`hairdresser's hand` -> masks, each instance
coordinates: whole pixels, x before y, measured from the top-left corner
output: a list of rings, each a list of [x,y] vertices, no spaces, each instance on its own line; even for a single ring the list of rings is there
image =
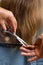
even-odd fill
[[[28,57],[28,61],[33,61],[38,59],[43,58],[43,34],[41,35],[40,35],[34,44],[35,45],[29,45],[28,48],[30,47],[32,50],[28,49],[25,49],[28,47],[24,46],[20,47],[20,50],[24,51],[20,53],[22,54],[21,55],[25,56],[29,57],[27,56],[33,56],[29,58]]]
[[[12,30],[14,31],[12,32],[16,32],[17,24],[17,22],[12,12],[0,7],[0,24],[4,30],[7,30],[6,24],[7,22],[7,24],[11,29]],[[3,23],[2,21],[3,19]]]

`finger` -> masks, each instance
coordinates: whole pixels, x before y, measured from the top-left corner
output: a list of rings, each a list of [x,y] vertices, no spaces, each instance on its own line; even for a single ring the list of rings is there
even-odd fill
[[[2,26],[3,30],[6,30],[6,26],[4,22],[6,21],[4,20],[0,20],[0,25]]]
[[[21,52],[21,55],[26,56],[35,56],[35,53],[34,52],[30,53]]]
[[[30,50],[23,47],[20,47],[20,51],[21,50],[28,53],[31,52]]]
[[[39,37],[34,44],[37,48],[40,48],[41,44],[39,43],[42,43],[42,39]]]
[[[42,39],[43,38],[43,34],[40,34],[38,38]]]
[[[13,32],[14,31],[11,21],[8,19],[7,18],[5,23],[8,31]]]
[[[11,20],[10,24],[12,24],[12,28],[14,29],[14,32],[16,32],[17,26],[17,22],[14,16],[12,15],[10,16],[9,17],[10,22]]]
[[[31,50],[35,49],[36,47],[33,45],[29,45],[27,46],[23,46],[23,47],[28,49]]]
[[[29,48],[35,48],[35,46],[33,45],[28,45],[27,48],[31,47]]]
[[[35,56],[33,57],[28,59],[27,61],[32,62],[30,61],[34,61],[38,59],[37,56]]]

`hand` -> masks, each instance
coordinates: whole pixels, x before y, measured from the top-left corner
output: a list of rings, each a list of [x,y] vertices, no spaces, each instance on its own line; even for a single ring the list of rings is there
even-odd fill
[[[27,56],[33,56],[29,58],[28,57],[28,61],[32,61],[36,60],[40,58],[43,58],[43,34],[41,34],[38,38],[34,44],[35,45],[28,45],[27,47],[25,46],[20,47],[20,50],[24,51],[20,53],[22,54],[21,55],[25,56],[29,57]],[[31,50],[29,49],[26,48],[31,48]]]
[[[0,24],[4,30],[8,30],[7,29],[5,24],[7,23],[9,27],[10,25],[11,31],[12,29],[15,33],[16,32],[17,26],[17,22],[12,12],[7,10],[0,7]],[[3,19],[3,23],[2,21]]]

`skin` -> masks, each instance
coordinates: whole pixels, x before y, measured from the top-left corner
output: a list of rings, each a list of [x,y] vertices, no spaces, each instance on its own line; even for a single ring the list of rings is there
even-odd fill
[[[12,12],[0,7],[0,24],[4,30],[7,30],[6,24],[5,23],[9,24],[7,25],[11,27],[9,28],[14,32],[16,32],[17,26],[17,22]],[[2,21],[3,19],[3,23]]]
[[[20,47],[20,50],[22,50],[21,55],[25,56],[29,57],[28,56],[33,56],[30,58],[28,58],[27,62],[28,60],[28,62],[31,61],[29,62],[37,60],[41,58],[43,58],[43,34],[41,34],[33,45],[24,46]],[[31,50],[29,49],[26,48],[31,48]]]

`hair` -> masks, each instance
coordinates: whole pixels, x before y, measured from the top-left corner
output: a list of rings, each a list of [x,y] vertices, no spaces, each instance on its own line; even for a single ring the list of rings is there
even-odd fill
[[[32,43],[32,40],[35,34],[39,28],[41,21],[40,9],[41,7],[40,0],[8,0],[10,1],[5,0],[1,0],[1,7],[2,7],[11,11],[12,11],[17,21],[18,26],[17,27],[17,34],[24,40],[29,44],[30,43]]]

